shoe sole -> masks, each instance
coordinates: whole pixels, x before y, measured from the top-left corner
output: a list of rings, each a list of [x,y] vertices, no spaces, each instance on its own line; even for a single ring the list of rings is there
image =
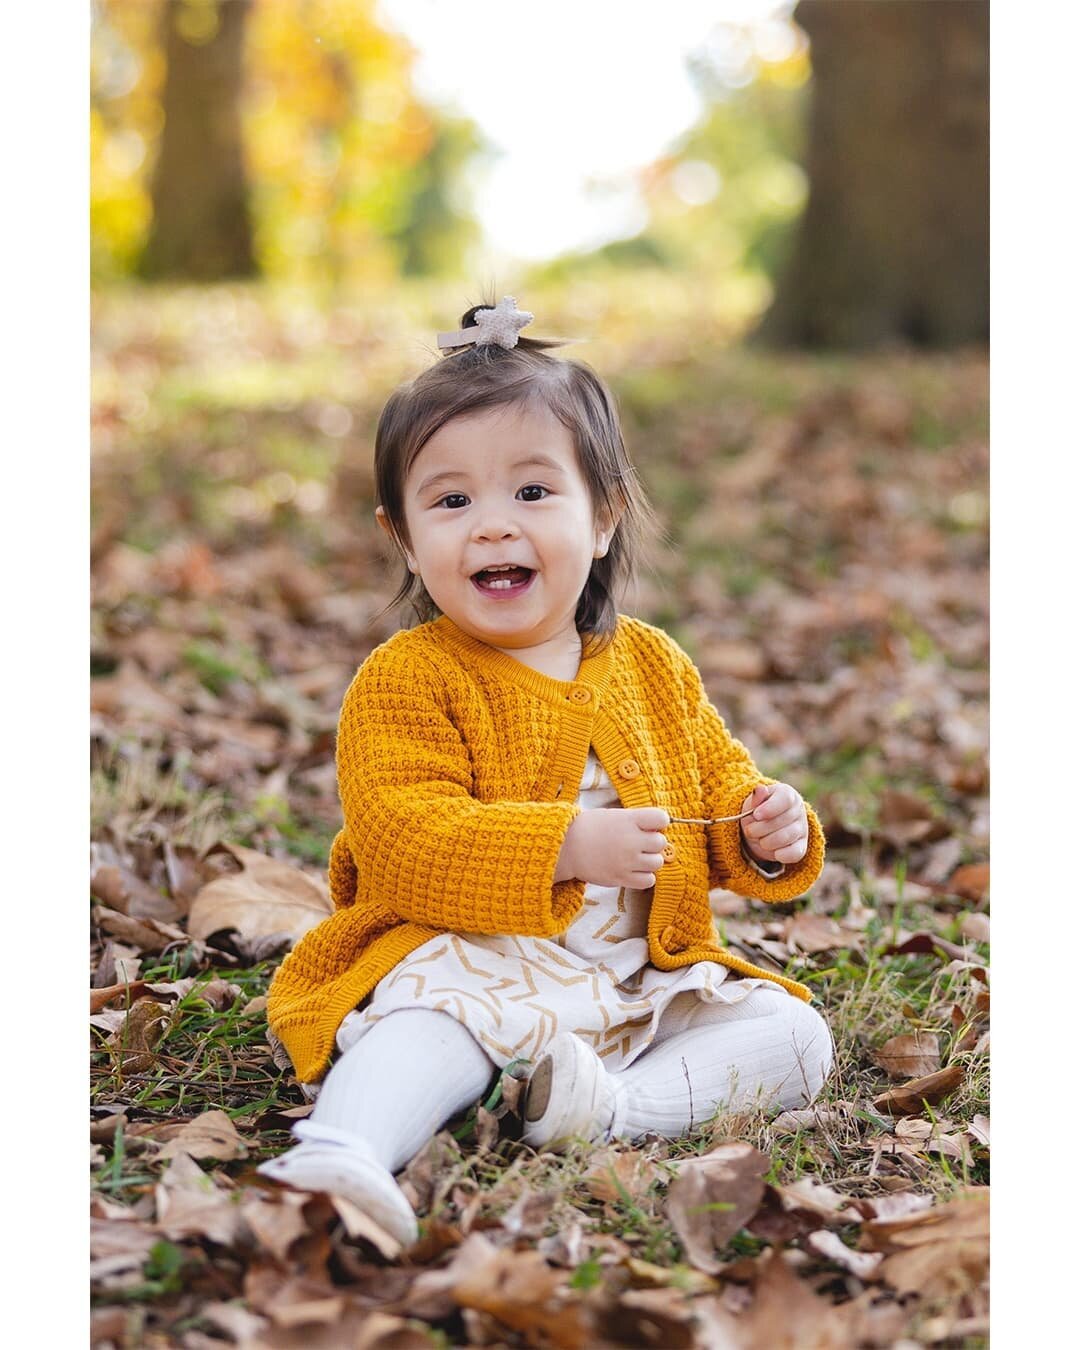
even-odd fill
[[[590,1051],[575,1038],[559,1036],[540,1060],[530,1080],[525,1106],[525,1127],[522,1138],[525,1143],[538,1150],[553,1152],[561,1151],[575,1138],[589,1138],[597,1103],[597,1083]],[[588,1109],[584,1109],[575,1099],[588,1078],[591,1091]],[[552,1102],[552,1093],[557,1088],[562,1102]],[[556,1056],[559,1061],[559,1073],[556,1079]]]

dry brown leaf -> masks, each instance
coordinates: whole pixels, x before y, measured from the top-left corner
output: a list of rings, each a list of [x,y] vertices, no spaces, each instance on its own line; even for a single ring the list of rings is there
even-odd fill
[[[131,660],[124,660],[113,674],[91,679],[91,707],[94,711],[129,724],[149,724],[159,733],[163,730],[184,735],[186,719],[182,710],[176,702],[162,693],[156,684],[146,679]]]
[[[309,1199],[306,1194],[282,1189],[276,1192],[273,1199],[267,1199],[265,1193],[250,1187],[243,1194],[241,1209],[245,1221],[259,1244],[285,1265],[292,1244],[309,1231],[303,1210]]]
[[[851,1119],[851,1108],[841,1102],[831,1107],[817,1106],[789,1110],[779,1114],[769,1122],[770,1129],[777,1133],[793,1133],[801,1130],[823,1128],[849,1123]]]
[[[351,1343],[352,1350],[432,1350],[433,1340],[426,1330],[412,1326],[404,1319],[380,1312],[374,1312],[369,1314],[363,1322],[357,1339]]]
[[[959,1193],[948,1202],[915,1215],[892,1220],[874,1220],[864,1225],[864,1242],[887,1255],[880,1269],[880,1277],[899,1291],[914,1290],[929,1298],[965,1292],[977,1286],[989,1277],[989,1187],[973,1187]]]
[[[591,1196],[607,1203],[615,1203],[628,1194],[633,1201],[643,1196],[656,1177],[658,1170],[655,1163],[648,1160],[641,1151],[608,1147],[593,1154],[589,1171],[582,1180],[582,1184]]]
[[[144,997],[138,999],[123,1015],[123,1019],[106,1041],[109,1048],[118,1052],[123,1071],[129,1073],[147,1072],[155,1062],[154,1048],[165,1034],[171,1019],[171,1012],[153,999]]]
[[[786,922],[784,935],[793,949],[809,954],[831,950],[851,944],[851,937],[833,918],[804,910]]]
[[[160,1235],[147,1225],[128,1219],[118,1221],[115,1217],[103,1218],[91,1218],[90,1231],[90,1279],[106,1288],[116,1289],[128,1284],[137,1284],[143,1280],[143,1268],[151,1250],[160,1239]]]
[[[329,1200],[332,1206],[343,1222],[351,1239],[359,1237],[370,1243],[388,1260],[395,1260],[400,1254],[404,1245],[355,1204],[342,1196],[330,1195]]]
[[[183,1124],[163,1146],[160,1153],[160,1158],[172,1158],[182,1151],[193,1158],[212,1158],[224,1161],[246,1156],[247,1148],[229,1116],[223,1110],[211,1109],[194,1119]]]
[[[601,1312],[599,1329],[605,1346],[661,1346],[665,1350],[690,1350],[698,1343],[694,1334],[698,1306],[676,1287],[626,1290]],[[722,1343],[710,1342],[715,1350],[722,1350]]]
[[[627,1257],[623,1263],[631,1278],[632,1283],[639,1288],[659,1288],[676,1287],[685,1293],[693,1295],[717,1291],[721,1287],[717,1280],[700,1272],[679,1268],[659,1266],[635,1257]]]
[[[959,927],[964,936],[978,942],[990,943],[990,921],[988,916],[984,913],[972,911],[964,914],[961,919]]]
[[[186,944],[187,936],[179,927],[148,917],[135,917],[123,914],[97,904],[93,910],[94,920],[108,933],[134,945],[137,950],[149,953],[159,953],[172,943]]]
[[[155,1188],[157,1230],[173,1240],[191,1236],[204,1237],[226,1246],[236,1243],[244,1231],[244,1222],[240,1207],[233,1202],[231,1193],[217,1186],[211,1176],[207,1175],[189,1155],[181,1152],[174,1157]]]
[[[181,906],[155,889],[128,868],[111,864],[97,867],[91,878],[91,894],[115,911],[135,917],[150,917],[167,923],[176,919],[182,912]]]
[[[462,1308],[472,1308],[488,1314],[504,1326],[524,1336],[527,1344],[577,1350],[593,1341],[589,1318],[576,1292],[570,1289],[565,1272],[551,1270],[538,1252],[499,1250],[484,1263],[463,1268],[451,1290],[454,1301]]]
[[[235,1303],[210,1302],[200,1307],[199,1314],[200,1318],[230,1337],[233,1342],[242,1347],[254,1347],[259,1344],[258,1335],[268,1327],[267,1320],[252,1313]]]
[[[559,1192],[554,1189],[538,1190],[526,1188],[511,1207],[499,1220],[502,1229],[513,1236],[531,1240],[541,1237],[547,1225],[552,1210],[559,1198]]]
[[[823,1230],[808,1235],[807,1241],[814,1250],[842,1267],[861,1280],[866,1281],[873,1279],[877,1268],[884,1259],[883,1253],[859,1252],[847,1247],[837,1234]]]
[[[973,901],[979,901],[985,899],[989,892],[990,880],[990,866],[988,862],[980,862],[961,866],[954,871],[947,884],[947,889],[951,893]]]
[[[235,844],[228,844],[227,850],[242,863],[242,870],[219,877],[201,889],[192,904],[188,920],[188,929],[193,936],[204,939],[222,929],[236,929],[246,938],[264,938],[287,932],[294,941],[330,914],[333,908],[324,884],[293,866]]]
[[[894,1191],[884,1196],[862,1197],[854,1199],[852,1203],[865,1219],[879,1219],[885,1222],[891,1220],[905,1218],[933,1207],[934,1199],[931,1194],[919,1193],[910,1190]]]
[[[737,1350],[852,1350],[850,1305],[836,1305],[814,1293],[809,1284],[795,1275],[779,1249],[768,1249],[757,1261],[753,1302],[735,1318],[720,1305],[710,1310],[717,1323],[729,1337],[728,1341],[710,1340],[707,1344]]]
[[[873,1107],[894,1116],[899,1116],[919,1113],[925,1104],[933,1106],[957,1088],[963,1080],[964,1072],[962,1065],[952,1065],[929,1075],[914,1079],[900,1086],[893,1088],[873,1099]]]
[[[981,1114],[976,1114],[968,1126],[968,1133],[979,1143],[990,1149],[990,1120],[988,1116]]]
[[[90,1014],[98,1013],[110,1003],[121,997],[129,1004],[145,990],[145,982],[141,980],[135,980],[111,985],[104,988],[91,988],[90,993]]]
[[[902,1034],[889,1038],[871,1057],[893,1079],[915,1078],[929,1075],[940,1069],[940,1050],[936,1036],[927,1031],[918,1031],[913,1034]]]
[[[850,1199],[826,1185],[817,1183],[810,1176],[803,1176],[793,1183],[785,1184],[773,1184],[773,1188],[780,1198],[785,1209],[801,1209],[830,1220],[841,1223],[856,1222],[860,1219],[859,1211],[853,1207]]]
[[[724,1248],[737,1231],[747,1223],[761,1204],[765,1189],[764,1177],[771,1165],[769,1158],[751,1145],[740,1141],[725,1141],[701,1157],[680,1161],[677,1175],[669,1188],[664,1208],[691,1264],[710,1275],[718,1274],[724,1267],[714,1252]]]

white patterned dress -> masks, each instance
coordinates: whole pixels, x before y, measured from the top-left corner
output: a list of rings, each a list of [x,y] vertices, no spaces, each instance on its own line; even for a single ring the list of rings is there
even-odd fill
[[[682,1029],[697,1004],[735,1005],[759,987],[790,998],[782,986],[758,977],[742,977],[719,963],[701,962],[666,972],[649,965],[647,924],[652,891],[587,884],[585,889],[584,904],[568,928],[555,938],[447,933],[431,939],[407,956],[377,984],[368,1001],[345,1017],[336,1036],[341,1052],[356,1043],[374,1023],[396,1010],[422,1007],[446,1012],[467,1027],[499,1068],[519,1059],[533,1061],[559,1030],[570,1030],[589,1042],[613,1073],[627,1067],[653,1042]],[[584,809],[619,807],[617,792],[590,747],[577,800]]]

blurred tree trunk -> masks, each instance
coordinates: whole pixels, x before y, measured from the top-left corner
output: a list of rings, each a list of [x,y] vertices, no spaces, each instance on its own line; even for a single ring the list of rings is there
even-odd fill
[[[775,301],[757,334],[764,342],[809,347],[864,347],[897,338],[926,346],[946,346],[989,338],[989,20],[987,0],[800,0],[793,15],[809,37],[813,76],[807,158],[809,197]]]
[[[152,184],[153,225],[138,271],[145,279],[178,278],[205,281],[256,274],[239,119],[244,31],[251,0],[210,0],[209,4],[192,5],[189,0],[165,0],[162,9],[162,33],[166,64],[163,132]]]

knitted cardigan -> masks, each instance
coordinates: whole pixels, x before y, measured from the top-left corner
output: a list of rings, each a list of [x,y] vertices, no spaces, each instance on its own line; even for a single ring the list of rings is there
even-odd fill
[[[696,666],[669,635],[646,622],[619,614],[614,639],[602,652],[587,641],[576,680],[556,680],[471,637],[445,616],[398,633],[372,651],[343,698],[336,752],[344,825],[330,848],[329,881],[335,912],[302,937],[280,966],[269,990],[268,1017],[303,1082],[323,1076],[342,1019],[409,953],[440,932],[553,936],[567,929],[584,900],[584,880],[553,881],[567,828],[582,808],[574,801],[591,744],[625,807],[662,806],[672,817],[734,816],[756,784],[776,781],[763,776],[708,699]],[[656,876],[648,924],[649,961],[664,971],[707,960],[774,981],[805,1001],[812,995],[806,986],[752,964],[721,947],[709,903],[710,886],[767,901],[785,901],[802,895],[820,874],[825,850],[820,823],[808,806],[809,842],[805,858],[770,880],[759,874],[742,850],[739,823],[667,826],[664,864]]]

